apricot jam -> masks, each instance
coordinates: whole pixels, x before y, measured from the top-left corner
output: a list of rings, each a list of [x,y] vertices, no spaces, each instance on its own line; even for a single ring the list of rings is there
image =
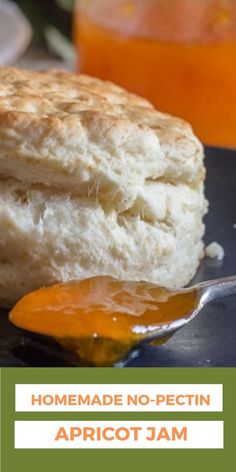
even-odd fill
[[[15,326],[37,333],[54,337],[65,347],[77,353],[81,360],[86,364],[99,365],[112,365],[127,354],[131,348],[150,336],[161,326],[188,315],[192,312],[196,304],[196,291],[187,291],[183,293],[171,292],[167,290],[145,282],[124,282],[108,277],[95,277],[90,279],[60,284],[37,290],[23,297],[10,312],[9,319]]]
[[[205,143],[232,147],[236,146],[235,118],[236,114],[236,0],[230,0],[113,0],[79,0],[75,16],[75,41],[78,51],[78,68],[81,72],[114,82],[134,92],[147,98],[160,110],[184,118],[190,122],[199,138]]]

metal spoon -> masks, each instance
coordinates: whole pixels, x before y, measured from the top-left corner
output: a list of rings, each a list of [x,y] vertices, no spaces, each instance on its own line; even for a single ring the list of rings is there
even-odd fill
[[[208,303],[231,296],[236,295],[236,275],[227,277],[216,279],[200,283],[188,288],[183,289],[180,291],[178,293],[184,296],[187,293],[192,292],[196,292],[196,301],[195,305],[190,313],[186,316],[176,319],[171,322],[161,326],[151,332],[147,333],[145,337],[145,341],[157,340],[164,337],[174,334],[176,331],[185,326],[197,316],[200,312]]]

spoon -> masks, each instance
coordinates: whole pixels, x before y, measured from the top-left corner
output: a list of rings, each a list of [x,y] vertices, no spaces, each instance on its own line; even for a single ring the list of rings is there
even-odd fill
[[[177,291],[173,291],[158,287],[148,282],[133,282],[121,281],[106,276],[77,281],[68,282],[37,290],[26,295],[18,302],[9,314],[10,321],[18,327],[56,338],[61,345],[77,354],[84,365],[112,365],[125,359],[130,351],[142,343],[160,344],[164,342],[179,329],[186,325],[196,317],[207,303],[236,294],[236,276],[208,281]]]
[[[178,318],[167,324],[160,327],[148,336],[149,340],[153,339],[158,339],[158,337],[166,336],[175,332],[193,320],[208,303],[231,296],[236,295],[236,275],[227,277],[215,279],[197,284],[189,288],[185,288],[177,292],[181,297],[185,298],[187,294],[194,293],[195,295],[195,304],[192,308],[192,311],[185,316]]]

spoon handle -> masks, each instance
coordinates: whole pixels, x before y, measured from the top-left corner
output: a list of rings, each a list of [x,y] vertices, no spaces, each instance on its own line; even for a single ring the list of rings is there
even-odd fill
[[[201,283],[197,285],[197,288],[202,295],[201,300],[203,304],[205,304],[211,301],[221,299],[229,296],[236,295],[236,275],[228,277],[217,279]]]

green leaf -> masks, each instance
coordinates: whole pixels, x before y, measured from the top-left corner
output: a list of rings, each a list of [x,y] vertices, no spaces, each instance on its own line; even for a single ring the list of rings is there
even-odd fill
[[[72,64],[74,63],[75,59],[75,51],[73,46],[66,36],[65,36],[56,28],[55,27],[50,25],[50,26],[45,27],[44,31],[47,44],[50,50],[55,53],[60,57],[66,62]]]
[[[59,7],[68,12],[73,12],[75,3],[75,0],[55,0],[55,2]]]

